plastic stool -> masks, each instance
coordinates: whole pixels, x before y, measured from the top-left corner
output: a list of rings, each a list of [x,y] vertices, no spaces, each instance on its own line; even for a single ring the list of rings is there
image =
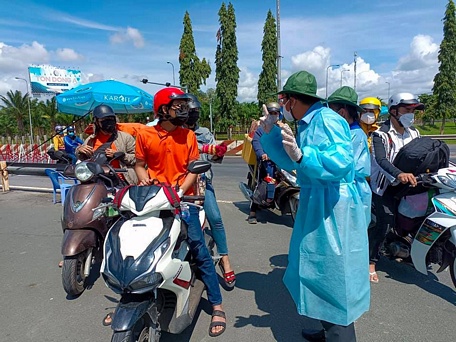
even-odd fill
[[[76,184],[73,183],[60,183],[61,199],[62,206],[63,206],[65,201],[66,195],[70,188]]]

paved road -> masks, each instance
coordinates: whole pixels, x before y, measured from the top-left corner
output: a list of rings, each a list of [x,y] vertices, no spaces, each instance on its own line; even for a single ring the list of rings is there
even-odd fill
[[[52,194],[13,191],[0,194],[0,276],[1,305],[3,313],[0,317],[0,341],[46,341],[53,342],[72,341],[110,341],[111,330],[101,325],[102,317],[116,305],[117,298],[98,277],[93,287],[77,299],[67,299],[61,285],[59,268],[61,236],[60,217],[62,208],[60,204],[52,205]],[[256,225],[249,225],[245,222],[248,206],[238,188],[238,182],[245,178],[246,167],[240,158],[226,157],[223,165],[214,166],[216,191],[228,234],[230,252],[238,279],[236,288],[230,292],[222,290],[228,319],[228,330],[218,339],[210,338],[207,334],[210,317],[209,304],[204,300],[201,304],[196,323],[177,337],[164,334],[163,341],[301,341],[300,332],[302,327],[318,327],[317,323],[299,316],[282,282],[291,228],[291,220],[270,212],[260,213],[262,222]],[[371,310],[356,323],[359,342],[382,341],[448,341],[456,337],[456,295],[447,272],[436,275],[422,276],[408,266],[384,260],[379,265],[380,283],[372,286]],[[50,187],[50,181],[43,177],[26,177],[11,175],[11,185],[29,185]]]

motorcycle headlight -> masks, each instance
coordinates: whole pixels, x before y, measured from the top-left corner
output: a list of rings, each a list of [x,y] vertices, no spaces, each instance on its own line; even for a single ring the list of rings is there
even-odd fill
[[[76,178],[82,182],[84,182],[88,181],[94,177],[94,173],[88,168],[87,163],[83,162],[78,164],[77,164],[75,168],[75,174]]]

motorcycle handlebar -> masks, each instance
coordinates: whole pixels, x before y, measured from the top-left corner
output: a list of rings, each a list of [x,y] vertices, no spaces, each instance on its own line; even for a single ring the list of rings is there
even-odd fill
[[[198,196],[196,195],[192,196],[188,195],[190,196],[185,195],[180,199],[184,202],[189,202],[200,201],[204,201],[205,197],[206,196]]]

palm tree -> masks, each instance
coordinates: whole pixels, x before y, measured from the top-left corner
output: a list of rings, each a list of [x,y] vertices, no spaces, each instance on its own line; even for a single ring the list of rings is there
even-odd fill
[[[19,134],[27,135],[25,128],[24,121],[26,121],[27,113],[28,113],[29,97],[28,93],[23,96],[22,95],[21,91],[17,90],[14,92],[11,90],[7,92],[6,96],[0,94],[0,99],[3,103],[2,107],[7,115],[11,115],[16,120]]]

